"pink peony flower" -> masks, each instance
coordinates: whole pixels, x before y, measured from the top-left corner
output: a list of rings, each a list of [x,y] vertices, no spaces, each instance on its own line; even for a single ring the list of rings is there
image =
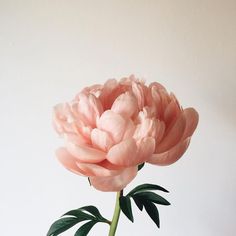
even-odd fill
[[[57,105],[54,109],[53,123],[56,130],[65,140],[65,146],[58,149],[56,154],[60,162],[68,169],[77,174],[89,177],[91,184],[97,189],[103,191],[119,191],[135,178],[139,164],[146,162],[159,165],[168,165],[178,160],[183,154],[187,148],[191,137],[198,123],[198,113],[192,108],[182,109],[177,100],[173,94],[168,94],[164,87],[157,83],[153,83],[147,86],[141,81],[132,76],[118,80],[112,79],[108,80],[104,85],[93,85],[82,90],[71,102]]]

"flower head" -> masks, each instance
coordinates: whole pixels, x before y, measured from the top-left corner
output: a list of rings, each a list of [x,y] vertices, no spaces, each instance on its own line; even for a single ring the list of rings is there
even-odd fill
[[[99,190],[104,191],[118,191],[122,189],[135,178],[139,164],[146,162],[159,165],[166,165],[171,164],[180,158],[187,148],[191,137],[198,123],[198,113],[192,108],[182,109],[174,95],[168,93],[164,87],[158,83],[153,83],[148,86],[145,85],[144,81],[139,80],[133,76],[119,80],[111,79],[102,85],[95,85],[85,88],[70,102],[55,106],[54,110],[53,123],[56,130],[65,140],[65,146],[58,149],[56,153],[59,160],[67,169],[77,174],[89,177],[92,185]]]

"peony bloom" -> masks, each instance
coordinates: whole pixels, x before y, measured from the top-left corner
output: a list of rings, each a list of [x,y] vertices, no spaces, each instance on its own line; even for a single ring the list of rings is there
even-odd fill
[[[153,83],[149,86],[146,86],[143,81],[138,80],[133,76],[119,80],[112,79],[108,80],[104,85],[93,85],[82,90],[71,102],[57,105],[54,109],[53,122],[56,130],[65,140],[65,146],[58,149],[56,154],[60,162],[68,169],[77,174],[89,177],[91,184],[97,189],[103,191],[119,191],[135,178],[139,164],[146,162],[159,165],[166,165],[171,164],[180,158],[186,150],[192,135],[197,125],[198,119],[198,113],[192,108],[182,109],[173,94],[169,95],[163,86],[157,83]]]

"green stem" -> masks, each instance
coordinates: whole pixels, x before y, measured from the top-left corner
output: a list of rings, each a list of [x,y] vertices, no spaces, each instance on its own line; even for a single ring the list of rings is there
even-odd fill
[[[123,190],[119,191],[121,192],[117,192],[116,199],[115,209],[113,215],[112,221],[110,227],[109,235],[107,236],[114,236],[116,231],[119,219],[120,213],[120,209],[119,200],[120,196],[124,195],[123,194]]]

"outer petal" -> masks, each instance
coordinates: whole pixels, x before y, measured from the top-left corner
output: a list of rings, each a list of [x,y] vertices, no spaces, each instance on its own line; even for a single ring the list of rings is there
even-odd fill
[[[125,92],[127,93],[121,94],[121,95],[117,97],[112,106],[111,109],[113,111],[116,113],[120,114],[125,117],[129,118],[136,114],[138,110],[138,106],[136,98],[129,92]]]
[[[184,133],[186,124],[186,118],[184,113],[181,113],[181,114],[177,119],[173,126],[169,129],[161,142],[157,145],[156,149],[156,153],[160,153],[164,152],[168,150],[177,144],[181,139]]]
[[[187,137],[191,137],[197,126],[199,118],[197,111],[193,108],[188,108],[183,111],[186,120],[186,124],[183,136],[182,135],[182,140],[186,139]]]
[[[87,139],[79,133],[65,133],[64,136],[64,138],[70,142],[71,142],[77,145],[86,145],[90,143],[90,140]]]
[[[121,170],[111,170],[104,167],[98,164],[80,163],[78,162],[76,163],[80,170],[82,170],[86,175],[87,176],[91,177],[92,176],[104,177],[113,176],[120,174],[123,171]]]
[[[92,126],[90,127],[95,127],[96,123],[96,119],[100,116],[103,110],[102,105],[98,99],[92,94],[87,95],[82,93],[80,94],[79,95],[78,108],[78,112],[80,115],[80,116],[86,124]]]
[[[122,92],[120,85],[117,81],[116,79],[109,79],[104,85],[100,95],[99,98],[103,106],[104,110],[110,109],[112,105],[115,100]]]
[[[163,153],[153,154],[147,162],[158,165],[163,166],[172,164],[178,160],[184,153],[188,147],[188,146],[190,142],[190,138],[187,138],[187,139],[179,143],[175,146],[169,150]]]
[[[151,137],[147,137],[137,142],[138,149],[135,160],[136,161],[135,164],[137,165],[147,161],[152,155],[154,153],[155,149],[155,139]]]
[[[114,164],[121,166],[132,166],[136,164],[136,156],[137,148],[135,140],[132,138],[125,140],[116,145],[113,146],[109,151],[107,155],[107,160]]]
[[[114,145],[114,141],[113,141],[108,133],[104,131],[100,130],[96,128],[92,131],[91,135],[91,139],[93,146],[102,150],[106,152],[107,151],[109,150],[112,145]]]
[[[61,134],[65,132],[73,132],[75,131],[73,126],[70,124],[73,122],[74,118],[72,113],[71,112],[69,104],[65,103],[61,103],[63,104],[58,104],[54,107],[53,114],[53,125],[58,134]]]
[[[72,142],[67,142],[66,145],[66,147],[69,153],[75,157],[79,162],[92,163],[96,163],[100,162],[105,159],[106,159],[106,153],[103,152],[99,150],[93,148],[89,146],[85,146],[79,145],[81,146],[71,143]]]
[[[138,105],[139,109],[143,109],[143,108],[145,104],[145,100],[144,85],[140,83],[134,82],[132,82],[132,90],[138,102]]]
[[[132,168],[127,168],[123,170],[123,172],[119,175],[114,176],[110,177],[90,177],[90,181],[91,183],[97,190],[109,192],[117,192],[123,189],[134,179],[137,174],[137,167],[130,167]]]
[[[120,142],[125,132],[127,123],[125,119],[120,115],[110,110],[106,110],[108,111],[105,111],[97,122],[97,127],[100,129],[109,133],[115,142],[116,143]]]
[[[85,173],[79,169],[77,165],[76,164],[76,159],[64,148],[60,148],[56,150],[56,155],[58,159],[65,168],[74,173],[80,175],[85,175]]]
[[[164,112],[164,119],[167,126],[168,128],[169,124],[170,124],[178,117],[181,111],[177,102],[175,101],[177,100],[172,99],[170,103],[167,106]]]

